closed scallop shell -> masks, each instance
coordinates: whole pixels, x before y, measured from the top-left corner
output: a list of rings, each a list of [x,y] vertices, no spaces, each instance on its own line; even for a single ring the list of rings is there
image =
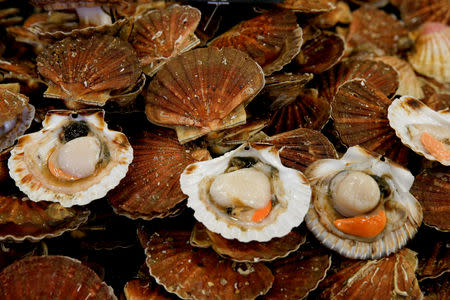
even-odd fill
[[[420,282],[422,282],[426,279],[430,279],[440,277],[441,275],[450,271],[450,250],[447,246],[445,239],[445,233],[442,233],[442,235],[433,236],[433,241],[427,242],[423,250],[421,249],[419,256],[419,264],[417,272],[416,272]]]
[[[294,13],[284,10],[279,11],[274,11],[261,15],[249,20],[242,22],[209,43],[210,46],[214,46],[219,48],[230,47],[240,50],[246,53],[262,67],[265,75],[269,75],[276,71],[280,70],[294,58],[299,53],[302,43],[302,30],[297,23],[297,19]]]
[[[417,0],[413,1],[409,0],[391,0],[392,4],[396,6],[399,9],[402,21],[403,21],[408,29],[414,29],[427,22],[437,22],[449,25],[450,19],[450,8],[448,0]]]
[[[48,299],[53,298],[73,300],[86,298],[104,300],[117,299],[112,288],[102,281],[95,272],[77,260],[66,256],[33,256],[25,258],[15,262],[4,269],[0,274],[0,293],[4,299]],[[57,282],[54,278],[58,278]]]
[[[194,32],[199,23],[201,14],[199,10],[190,6],[184,6],[174,5],[169,8],[150,10],[140,15],[134,17],[134,25],[131,34],[131,38],[130,42],[135,49],[144,71],[147,75],[152,76],[171,58],[177,55],[187,51],[199,44],[200,40],[195,36]]]
[[[171,300],[174,298],[167,296],[162,287],[156,284],[154,284],[147,280],[134,279],[127,282],[124,287],[124,292],[126,300]]]
[[[9,158],[11,147],[0,152],[0,182],[3,182],[9,179],[9,172],[7,163]]]
[[[31,3],[36,6],[45,8],[47,10],[60,10],[81,7],[104,6],[119,6],[124,2],[121,0],[64,0],[66,1],[58,0],[32,0]]]
[[[277,4],[277,6],[297,12],[310,13],[327,12],[335,9],[335,0],[319,0],[315,1],[301,0],[286,0],[281,3]]]
[[[309,20],[309,24],[316,26],[320,28],[329,28],[334,27],[337,23],[344,24],[349,24],[352,18],[352,14],[348,3],[343,1],[338,1],[336,4],[336,8],[328,12],[322,13],[310,19]]]
[[[37,58],[38,71],[46,80],[48,88],[44,95],[45,97],[61,99],[87,105],[103,106],[110,97],[113,91],[125,89],[132,89],[137,83],[141,76],[141,70],[139,62],[131,45],[121,39],[106,35],[93,35],[89,37],[72,36],[52,44],[42,51]]]

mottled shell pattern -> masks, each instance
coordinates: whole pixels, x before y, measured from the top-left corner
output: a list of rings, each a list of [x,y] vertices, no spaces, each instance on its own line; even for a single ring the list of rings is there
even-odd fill
[[[419,203],[409,192],[414,180],[413,176],[409,171],[385,158],[382,162],[379,155],[375,155],[358,146],[349,148],[340,160],[330,159],[319,160],[309,166],[305,173],[313,188],[313,194],[311,206],[305,219],[308,227],[323,244],[344,256],[355,259],[369,259],[380,258],[395,252],[404,246],[408,240],[414,236],[422,221],[422,210]],[[386,225],[380,233],[372,237],[364,237],[342,232],[332,222],[343,217],[332,204],[332,185],[334,177],[345,171],[360,171],[372,177],[377,181],[378,187],[382,191],[379,204],[385,210],[386,218]]]
[[[104,111],[94,110],[86,110],[77,112],[63,110],[59,111],[50,111],[43,122],[43,129],[37,132],[22,136],[16,146],[11,152],[11,156],[8,162],[11,177],[15,180],[17,186],[33,201],[49,201],[58,202],[65,207],[76,205],[84,205],[96,199],[104,197],[109,190],[115,187],[126,174],[133,157],[133,151],[125,135],[116,131],[109,130],[104,120]],[[99,145],[100,151],[99,157],[92,174],[80,179],[72,180],[62,180],[50,172],[49,159],[52,153],[59,150],[68,143],[83,137],[93,137]]]

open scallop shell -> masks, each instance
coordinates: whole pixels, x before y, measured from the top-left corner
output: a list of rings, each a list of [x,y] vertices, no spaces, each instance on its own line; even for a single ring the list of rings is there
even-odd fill
[[[109,130],[104,120],[104,111],[94,110],[77,111],[79,112],[60,110],[47,113],[42,130],[34,133],[22,136],[16,146],[11,152],[11,156],[8,162],[11,177],[16,181],[16,185],[33,201],[47,201],[58,202],[65,207],[76,205],[84,205],[96,199],[104,197],[109,190],[115,187],[126,174],[133,157],[133,151],[125,135],[116,131]],[[66,126],[74,122],[80,122],[87,125],[90,134],[97,138],[102,146],[102,161],[98,163],[93,174],[82,179],[71,181],[60,180],[49,172],[47,162],[50,155],[55,148],[63,145]]]
[[[265,242],[276,237],[281,237],[287,234],[302,222],[308,208],[312,190],[301,172],[283,166],[276,150],[268,146],[248,146],[244,145],[237,149],[212,160],[192,164],[187,167],[180,177],[181,190],[189,196],[187,205],[194,210],[194,217],[206,226],[209,230],[220,234],[227,239],[236,239],[242,242],[258,241]],[[222,213],[212,201],[209,195],[209,189],[204,186],[205,182],[224,172],[229,166],[229,161],[235,157],[245,157],[257,159],[265,165],[275,169],[277,174],[272,180],[274,186],[273,191],[279,203],[273,207],[270,214],[261,222],[257,223],[252,222],[234,221],[229,215]]]
[[[408,29],[414,29],[426,22],[438,22],[449,25],[450,20],[450,8],[448,0],[417,0],[413,1],[409,0],[391,0],[391,3],[399,9],[402,21],[403,21]]]
[[[423,156],[429,160],[437,160],[442,164],[448,166],[450,165],[450,159],[438,159],[428,152],[420,141],[421,134],[426,131],[432,135],[434,129],[420,128],[416,126],[439,126],[443,131],[447,131],[446,136],[442,138],[443,142],[448,145],[448,141],[450,129],[450,111],[446,110],[439,112],[434,111],[418,100],[412,97],[404,96],[393,101],[388,110],[388,117],[390,125],[403,143],[415,152]]]
[[[269,75],[276,71],[280,70],[294,58],[299,53],[302,43],[302,30],[297,23],[296,15],[292,12],[280,10],[282,11],[273,11],[256,17],[247,21],[242,22],[209,43],[210,46],[214,46],[219,48],[230,47],[240,50],[246,53],[262,67],[265,75]]]
[[[381,162],[380,157],[358,146],[349,148],[340,160],[326,159],[314,162],[305,172],[312,185],[313,191],[312,203],[305,219],[308,227],[324,245],[347,257],[357,259],[371,259],[383,257],[397,251],[405,245],[407,241],[415,235],[422,221],[422,211],[419,202],[408,192],[414,180],[413,176],[409,171],[387,159]],[[333,221],[342,217],[334,208],[329,200],[329,185],[336,174],[344,170],[361,171],[384,179],[390,190],[387,200],[382,204],[386,213],[386,225],[382,232],[372,238],[364,238],[345,233],[339,230],[334,226]]]
[[[259,65],[242,52],[231,48],[218,49],[214,47],[195,49],[174,58],[164,65],[150,83],[146,95],[146,115],[151,122],[161,126],[176,128],[179,140],[183,143],[199,137],[207,133],[239,125],[245,122],[245,112],[243,107],[264,87],[264,75]]]
[[[147,75],[152,76],[159,70],[164,63],[172,57],[187,51],[199,44],[200,40],[195,36],[194,32],[200,20],[200,11],[190,6],[184,6],[174,5],[168,8],[151,10],[135,17],[133,29],[131,33],[131,43],[135,49],[144,71]]]
[[[117,299],[111,287],[101,281],[97,274],[77,260],[66,256],[31,256],[15,262],[4,269],[0,274],[0,293],[4,298],[9,299],[43,299],[58,298],[70,300],[81,299],[87,299],[110,300]]]
[[[318,0],[314,1],[304,0],[285,0],[281,3],[277,4],[277,6],[297,12],[310,13],[327,12],[335,9],[335,0]]]

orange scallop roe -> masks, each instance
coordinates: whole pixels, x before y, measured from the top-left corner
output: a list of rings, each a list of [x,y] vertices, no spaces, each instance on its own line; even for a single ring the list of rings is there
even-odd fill
[[[420,140],[425,149],[433,156],[438,160],[442,161],[446,160],[450,160],[450,150],[447,149],[444,144],[435,138],[430,134],[426,132],[423,132],[420,138]]]
[[[267,217],[270,212],[272,207],[271,205],[271,201],[269,201],[267,205],[264,207],[255,211],[252,217],[252,221],[255,222],[260,222],[265,218]]]
[[[361,237],[371,238],[377,235],[383,231],[386,225],[386,215],[384,210],[380,210],[377,215],[365,216],[360,216],[351,218],[339,219],[335,220],[333,223],[336,227],[336,228],[345,233]]]

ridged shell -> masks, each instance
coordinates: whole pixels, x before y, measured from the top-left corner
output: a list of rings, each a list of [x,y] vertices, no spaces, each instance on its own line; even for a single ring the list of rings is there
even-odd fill
[[[415,1],[407,0],[391,0],[392,4],[396,6],[400,11],[401,18],[405,25],[409,29],[414,29],[426,22],[438,22],[449,25],[450,19],[450,6],[447,0],[413,0]]]
[[[200,40],[195,36],[194,31],[199,23],[201,14],[199,10],[190,6],[184,6],[174,5],[168,8],[151,10],[135,17],[133,29],[131,33],[131,43],[133,46],[144,70],[147,75],[152,76],[156,73],[167,60],[179,54],[186,52],[200,43]]]
[[[25,197],[20,197],[13,195],[0,195],[0,240],[5,240],[22,241],[27,240],[35,242],[46,238],[59,236],[68,231],[73,231],[88,220],[89,211],[77,208],[63,208],[60,204],[42,201],[37,203],[30,201]]]
[[[280,3],[276,5],[279,7],[292,10],[292,11],[297,12],[309,13],[326,12],[335,9],[335,0],[318,0],[314,1],[302,0],[285,0]]]
[[[145,229],[140,229],[138,233],[142,244],[143,240],[145,251],[147,257],[146,262],[151,274],[159,284],[163,285],[166,290],[184,299],[210,299],[214,297],[218,299],[254,299],[258,296],[266,294],[272,285],[274,278],[269,268],[261,263],[239,263],[221,259],[213,250],[194,248],[189,245],[190,231],[159,231],[151,236]]]
[[[164,217],[169,214],[174,207],[187,198],[181,191],[179,183],[179,178],[186,166],[197,161],[191,155],[189,150],[179,143],[174,132],[168,129],[146,126],[144,129],[134,133],[130,139],[134,154],[133,161],[130,166],[127,175],[115,189],[109,193],[109,201],[117,213],[122,214],[134,219],[139,218],[148,220],[157,217]]]
[[[354,79],[346,83],[340,87],[331,105],[332,109],[331,116],[333,118],[335,127],[339,134],[340,139],[349,147],[359,145],[367,149],[389,157],[403,164],[407,164],[407,156],[408,150],[397,137],[394,130],[389,126],[388,113],[388,108],[391,102],[382,92],[369,85],[367,81],[360,79]]]
[[[10,91],[6,89],[0,88],[0,152],[13,145],[16,140],[29,128],[34,117],[35,107],[28,103],[28,98],[24,95]]]
[[[425,23],[418,30],[413,51],[409,53],[408,60],[416,71],[424,75],[429,76],[441,82],[450,82],[450,27],[440,23]]]
[[[297,23],[297,19],[294,13],[283,10],[278,11],[273,11],[243,22],[237,25],[225,33],[216,38],[208,44],[219,48],[230,47],[240,50],[246,53],[262,67],[265,75],[269,75],[276,71],[280,70],[294,58],[299,53],[302,43],[302,30]]]
[[[449,110],[450,108],[450,94],[436,93],[427,98],[423,99],[424,104],[425,104],[432,109],[436,111],[445,110]]]
[[[436,112],[428,107],[419,100],[412,97],[404,96],[399,99],[394,100],[389,107],[387,118],[388,116],[390,126],[395,130],[396,135],[400,138],[403,143],[415,152],[423,156],[429,160],[437,160],[442,164],[448,166],[450,165],[450,159],[439,159],[430,154],[423,145],[420,140],[421,130],[417,131],[411,130],[411,126],[424,124],[441,126],[448,131],[446,136],[443,140],[443,143],[449,144],[448,138],[450,135],[450,111],[446,110],[447,111]]]
[[[109,130],[104,120],[104,111],[94,110],[77,111],[79,112],[62,110],[48,112],[43,123],[43,130],[23,136],[12,151],[8,163],[11,177],[16,181],[16,185],[33,201],[47,201],[58,202],[65,207],[76,205],[84,205],[96,199],[104,197],[109,190],[115,187],[126,174],[133,157],[133,151],[125,135],[116,131]],[[102,143],[103,153],[108,153],[108,157],[103,157],[102,162],[97,165],[93,174],[85,178],[73,181],[65,181],[52,176],[48,169],[47,161],[52,151],[63,144],[61,136],[64,132],[64,127],[72,122],[84,122],[88,127],[90,132]]]
[[[242,52],[231,48],[218,49],[214,47],[195,49],[174,58],[164,65],[150,83],[145,97],[146,101],[146,115],[151,122],[161,126],[180,128],[181,127],[194,131],[181,139],[178,131],[178,137],[181,142],[186,142],[212,131],[223,129],[241,124],[246,121],[238,119],[239,110],[252,99],[264,87],[264,75],[259,65]]]
[[[383,161],[377,156],[358,146],[349,148],[340,160],[325,159],[318,161],[309,166],[305,173],[312,185],[313,191],[312,203],[305,219],[307,226],[324,245],[344,256],[355,259],[373,259],[383,257],[399,250],[415,235],[422,221],[422,212],[419,202],[408,192],[414,180],[413,176],[409,171],[387,159]],[[363,238],[342,232],[333,225],[333,221],[343,217],[332,206],[328,196],[330,182],[335,175],[344,170],[353,170],[366,172],[366,174],[376,175],[384,179],[389,187],[390,193],[386,201],[383,205],[386,212],[386,226],[382,232],[372,238]]]
[[[93,299],[104,300],[117,299],[111,287],[101,281],[97,274],[77,260],[66,256],[53,256],[31,256],[15,262],[4,269],[0,274],[0,293],[5,300],[22,299],[49,299],[54,298],[71,300],[88,298]]]
[[[164,295],[164,291],[162,287],[145,280],[136,279],[129,281],[125,284],[124,291],[125,296],[127,300],[172,300],[172,297],[167,297],[169,296]]]
[[[266,242],[276,237],[282,237],[287,234],[295,227],[301,224],[308,209],[311,193],[309,185],[301,172],[283,166],[276,149],[268,146],[252,146],[243,145],[237,149],[212,160],[192,164],[187,167],[180,177],[180,181],[182,192],[189,196],[187,205],[194,210],[194,217],[206,226],[209,230],[219,234],[228,239],[236,239],[242,242],[258,241]],[[202,184],[206,178],[212,178],[223,173],[228,168],[230,160],[234,157],[247,157],[256,158],[264,164],[276,169],[280,188],[276,188],[274,192],[279,203],[273,207],[270,214],[260,223],[246,222],[234,222],[229,216],[219,212],[217,207],[211,201],[208,188],[205,196]],[[276,192],[283,190],[282,194]]]
[[[38,72],[47,79],[48,88],[44,95],[46,97],[78,102],[84,104],[90,105],[103,106],[110,97],[113,91],[125,89],[133,89],[141,75],[141,70],[139,62],[131,45],[121,39],[106,35],[93,35],[89,37],[68,37],[49,46],[41,52],[37,58]]]
[[[334,27],[337,23],[344,24],[348,24],[351,22],[352,16],[350,8],[347,2],[341,1],[336,2],[336,8],[328,12],[321,13],[313,18],[309,19],[309,24],[316,26],[319,28],[329,28]]]
[[[334,274],[330,275],[321,283],[319,287],[324,289],[321,295],[321,299],[334,299],[338,300],[351,299],[424,299],[415,274],[418,262],[415,251],[404,249],[397,253],[385,258],[379,260],[359,261],[351,261],[346,264],[344,268]]]

